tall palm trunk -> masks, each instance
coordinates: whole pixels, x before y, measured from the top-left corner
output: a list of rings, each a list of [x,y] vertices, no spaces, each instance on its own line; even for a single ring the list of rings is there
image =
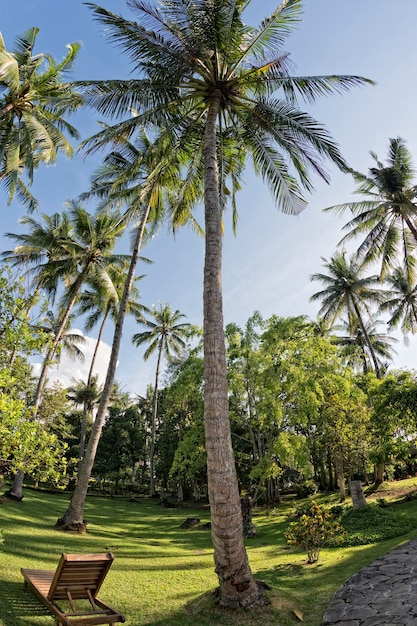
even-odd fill
[[[72,288],[73,290],[73,294],[68,304],[52,344],[49,349],[43,363],[35,395],[33,406],[33,417],[35,420],[41,403],[43,390],[46,383],[48,369],[56,353],[58,345],[62,338],[66,329],[69,318],[79,292],[87,274],[93,264],[93,260],[89,260],[86,264],[81,272],[78,276]]]
[[[83,412],[81,422],[81,427],[79,447],[79,452],[78,473],[80,470],[82,459],[84,458],[87,422],[88,414],[90,410],[90,401],[86,400],[83,405]],[[87,387],[90,386],[93,378],[94,368],[101,340],[103,333],[104,327],[109,315],[111,306],[108,304],[107,308],[100,327],[91,362],[87,380]]]
[[[62,518],[58,519],[57,523],[60,527],[71,529],[75,528],[81,531],[85,530],[85,523],[83,518],[85,502],[87,494],[89,481],[91,474],[99,441],[104,423],[111,394],[117,365],[124,322],[129,297],[134,283],[136,267],[147,221],[149,216],[150,206],[148,205],[143,214],[132,252],[131,260],[122,297],[120,303],[114,334],[111,353],[105,381],[97,413],[88,442],[84,458],[80,468],[77,484],[73,493],[69,507]]]
[[[216,149],[216,122],[221,99],[215,94],[212,98],[206,123],[204,157],[205,209],[204,317],[204,416],[207,459],[208,487],[215,566],[220,585],[219,592],[220,605],[229,607],[249,606],[259,601],[261,594],[251,572],[244,544],[240,497],[231,440],[231,432],[228,407],[228,396],[221,277],[222,255],[222,235],[217,156]]]
[[[153,498],[156,494],[154,475],[154,467],[155,445],[156,425],[158,401],[158,391],[160,367],[163,347],[163,338],[162,336],[159,345],[158,356],[155,377],[155,382],[152,411],[151,430],[151,440],[149,460],[150,468],[150,494]]]

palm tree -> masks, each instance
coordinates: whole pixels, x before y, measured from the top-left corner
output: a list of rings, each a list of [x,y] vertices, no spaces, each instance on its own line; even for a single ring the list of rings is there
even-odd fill
[[[99,346],[103,335],[105,325],[109,317],[115,322],[117,321],[118,308],[127,276],[126,269],[122,269],[116,266],[110,266],[106,274],[93,271],[87,279],[87,286],[80,295],[77,310],[78,314],[83,315],[87,315],[84,325],[84,330],[87,332],[91,331],[101,319],[99,330],[93,355],[90,366],[87,384],[93,375]],[[144,312],[149,312],[148,308],[138,302],[139,290],[133,285],[127,304],[126,312],[134,316],[139,319]],[[144,276],[139,276],[134,280],[140,280]]]
[[[368,176],[353,170],[350,170],[358,186],[355,193],[362,195],[362,200],[332,206],[327,209],[342,212],[349,210],[356,216],[343,227],[348,232],[340,243],[364,234],[365,236],[357,251],[357,256],[367,262],[381,259],[381,275],[383,276],[389,268],[404,261],[407,271],[411,270],[413,263],[412,253],[417,243],[417,186],[414,182],[415,173],[410,152],[401,138],[389,139],[387,165],[383,164],[374,152],[370,153],[377,165],[369,169]]]
[[[67,326],[69,318],[82,286],[91,270],[95,267],[97,272],[105,275],[110,264],[117,264],[122,267],[126,261],[127,255],[114,255],[113,250],[114,244],[125,228],[118,213],[93,217],[79,205],[71,201],[66,204],[70,211],[50,216],[42,215],[45,226],[32,218],[26,217],[20,221],[30,226],[30,232],[26,234],[6,234],[20,244],[14,250],[3,253],[3,257],[15,264],[27,264],[29,273],[33,276],[33,285],[35,289],[44,289],[54,297],[60,284],[64,285],[65,291],[59,302],[59,326],[45,356],[34,400],[33,415],[36,417],[46,379],[47,369],[55,354]]]
[[[87,280],[87,288],[81,293],[77,309],[79,314],[84,315],[88,314],[84,326],[86,332],[91,331],[102,317],[93,355],[91,361],[86,384],[87,389],[94,385],[94,368],[105,325],[110,316],[116,324],[118,308],[126,280],[126,272],[115,266],[110,266],[106,275],[93,271]],[[138,318],[149,309],[137,301],[140,292],[134,285],[127,303],[126,313],[130,313]],[[81,461],[84,456],[87,418],[90,412],[89,399],[86,395],[81,425],[80,448],[79,457]],[[137,281],[143,277],[136,277]]]
[[[189,337],[193,328],[190,323],[178,323],[180,319],[185,317],[179,310],[173,311],[168,303],[164,305],[160,304],[158,308],[154,307],[152,314],[154,321],[150,319],[143,321],[143,318],[138,318],[138,322],[145,325],[150,329],[133,335],[132,341],[137,347],[145,343],[150,343],[144,354],[145,361],[153,354],[157,351],[157,361],[155,375],[155,381],[153,393],[151,431],[151,440],[149,464],[150,470],[150,492],[151,496],[156,496],[154,470],[155,437],[157,414],[159,379],[161,362],[163,355],[169,361],[173,359],[173,355],[179,356],[186,344],[184,338]]]
[[[367,331],[366,322],[363,317],[365,313],[372,320],[372,312],[371,305],[378,305],[382,298],[382,292],[377,287],[379,280],[378,276],[362,276],[363,265],[356,260],[346,258],[346,251],[335,253],[329,262],[323,257],[324,267],[328,270],[328,274],[318,273],[312,275],[310,280],[317,280],[324,284],[324,289],[316,293],[311,297],[312,301],[321,300],[322,304],[318,314],[323,320],[333,325],[336,319],[347,313],[349,332],[351,336],[355,334],[355,328],[359,327],[370,354],[376,375],[380,377],[381,371],[377,356]]]
[[[98,385],[98,375],[91,376],[89,375],[87,382],[81,380],[75,381],[74,385],[68,389],[68,396],[75,404],[79,404],[83,406],[83,413],[81,421],[81,428],[79,448],[79,460],[78,464],[79,468],[84,455],[85,442],[88,419],[92,421],[93,411],[100,398],[102,387]]]
[[[399,326],[403,332],[404,340],[407,344],[407,334],[417,332],[417,285],[410,274],[403,267],[396,267],[385,279],[391,289],[385,294],[384,299],[380,306],[381,311],[388,311],[391,316],[388,322],[388,327],[393,328]]]
[[[125,317],[135,278],[135,273],[140,251],[149,234],[147,228],[154,232],[163,216],[165,191],[171,189],[178,184],[181,164],[181,152],[172,155],[167,149],[166,140],[155,140],[153,144],[144,132],[140,131],[134,144],[128,141],[120,129],[120,133],[113,137],[114,152],[110,153],[92,181],[92,193],[102,199],[101,208],[104,212],[113,206],[127,206],[124,216],[126,223],[133,220],[132,239],[132,247],[128,272],[118,310],[107,373],[95,419],[78,476],[78,480],[69,505],[63,516],[57,520],[57,527],[81,532],[85,530],[84,507],[93,465],[113,388]],[[185,184],[182,188],[183,194],[183,209],[176,217],[177,223],[185,222],[189,213],[188,208],[194,201],[196,192],[194,186]]]
[[[342,357],[345,361],[352,369],[361,371],[365,374],[373,369],[372,364],[372,358],[365,337],[358,321],[353,326],[346,320],[342,320],[342,324],[334,327],[335,330],[344,332],[343,335],[336,334],[332,336],[332,342],[338,346]],[[392,344],[398,341],[392,336],[377,332],[376,325],[383,323],[379,321],[372,322],[368,321],[365,325],[367,337],[373,348],[375,355],[378,360],[378,367],[381,374],[387,369],[387,362],[392,361],[392,353],[396,351],[392,349]]]
[[[137,0],[129,0],[128,5],[139,14],[140,23],[130,21],[92,4],[95,18],[106,26],[106,35],[128,54],[140,78],[126,81],[108,81],[85,83],[86,101],[101,113],[124,119],[113,127],[114,138],[123,129],[130,134],[140,125],[153,124],[170,138],[170,153],[188,148],[189,172],[199,170],[204,181],[205,231],[204,309],[205,375],[205,417],[209,491],[216,570],[220,580],[219,603],[225,606],[248,606],[261,600],[262,594],[250,571],[243,542],[240,499],[231,443],[221,286],[222,220],[225,198],[225,175],[229,172],[240,172],[243,159],[250,154],[256,171],[267,181],[280,207],[287,213],[299,213],[306,205],[300,188],[312,189],[310,170],[327,179],[322,162],[327,157],[341,168],[347,167],[336,146],[324,127],[298,108],[296,102],[297,94],[312,102],[322,95],[340,91],[365,82],[359,76],[291,77],[288,56],[282,52],[282,44],[300,17],[302,0],[285,0],[278,9],[257,28],[248,27],[242,14],[249,3],[243,0],[163,0],[156,6]],[[275,97],[277,91],[281,91],[281,98]],[[298,178],[290,173],[293,168]]]
[[[76,129],[65,120],[65,115],[75,112],[83,103],[81,95],[75,91],[73,85],[63,80],[66,74],[71,70],[80,47],[77,43],[67,45],[68,53],[61,62],[57,62],[48,54],[38,54],[34,55],[33,51],[39,30],[35,27],[29,29],[17,38],[13,52],[7,52],[3,39],[0,33],[0,180],[7,190],[9,204],[16,194],[29,210],[36,208],[37,202],[30,192],[22,177],[23,173],[27,175],[28,184],[32,184],[34,171],[40,163],[55,163],[58,152],[63,152],[68,156],[72,156],[72,147],[66,135],[72,138],[79,138]]]

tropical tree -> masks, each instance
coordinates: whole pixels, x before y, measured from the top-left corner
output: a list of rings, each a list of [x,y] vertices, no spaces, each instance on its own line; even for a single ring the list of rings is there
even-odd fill
[[[124,322],[129,299],[135,279],[135,272],[142,246],[149,236],[148,226],[151,233],[155,231],[164,213],[164,199],[166,190],[171,190],[178,185],[182,156],[180,152],[173,154],[167,150],[167,141],[163,138],[152,143],[146,133],[141,129],[134,143],[128,140],[121,129],[119,133],[109,138],[105,129],[104,145],[112,144],[115,151],[109,154],[93,181],[91,192],[102,199],[101,208],[104,212],[114,206],[127,206],[124,216],[126,224],[133,221],[130,263],[118,311],[107,372],[98,408],[78,477],[78,481],[69,506],[63,516],[57,520],[57,525],[65,529],[85,530],[85,525],[83,512],[92,469],[113,388],[121,341]],[[189,183],[182,186],[183,209],[175,216],[175,224],[184,223],[189,215],[189,206],[193,204],[198,196],[198,184],[193,184],[199,177],[194,177]],[[92,145],[100,148],[101,138],[92,138]]]
[[[93,411],[99,400],[102,388],[98,383],[98,375],[92,376],[89,375],[87,382],[80,380],[74,381],[74,385],[68,389],[68,398],[77,405],[79,404],[83,406],[83,411],[81,419],[80,439],[79,446],[79,452],[78,456],[79,460],[79,465],[83,458],[85,447],[87,424],[90,419],[91,423],[93,419]]]
[[[75,112],[83,103],[81,95],[74,90],[74,85],[63,80],[71,69],[80,47],[77,43],[67,44],[68,52],[62,61],[56,62],[51,55],[43,53],[34,54],[34,48],[39,29],[33,26],[16,39],[13,51],[7,52],[3,38],[0,32],[0,180],[7,191],[9,204],[16,195],[31,211],[38,205],[28,188],[33,181],[34,170],[42,163],[54,163],[60,151],[71,157],[73,150],[69,138],[79,138],[76,129],[66,121],[65,116]],[[24,181],[22,174],[26,174],[28,185]]]
[[[123,267],[128,256],[114,254],[113,249],[117,238],[123,233],[124,225],[118,213],[93,217],[82,207],[72,201],[65,203],[70,211],[50,216],[42,215],[44,224],[26,216],[20,221],[30,226],[30,232],[26,234],[7,234],[19,243],[13,250],[3,253],[3,257],[18,265],[26,265],[28,273],[32,275],[34,290],[43,289],[54,298],[60,284],[66,287],[58,306],[59,325],[53,339],[45,356],[34,400],[34,417],[36,417],[46,379],[47,369],[55,355],[62,338],[67,328],[71,312],[85,280],[94,267],[104,275],[109,265],[116,264]]]
[[[388,322],[388,327],[392,328],[400,326],[406,343],[408,334],[417,332],[417,284],[411,275],[402,267],[396,267],[390,274],[386,276],[385,280],[389,287],[389,291],[385,293],[384,300],[380,306],[381,311],[388,311],[391,316]]]
[[[100,322],[98,334],[88,375],[87,384],[91,381],[93,374],[99,346],[103,335],[105,325],[109,317],[116,323],[118,308],[127,276],[126,270],[115,266],[110,266],[106,274],[93,271],[88,277],[86,287],[80,295],[77,308],[78,314],[85,316],[84,331],[89,332]],[[139,318],[143,312],[149,312],[148,308],[138,302],[139,290],[133,284],[130,296],[128,300],[126,312]],[[135,280],[140,280],[144,276],[139,276]]]
[[[393,371],[382,379],[378,379],[370,373],[365,379],[366,391],[372,399],[371,424],[372,432],[372,444],[371,457],[375,464],[375,485],[380,484],[384,479],[384,473],[385,465],[396,460],[404,461],[408,456],[410,448],[410,443],[414,438],[417,421],[417,381],[415,372],[403,371]]]
[[[411,154],[402,138],[389,139],[387,163],[383,164],[374,152],[370,153],[376,165],[370,169],[367,176],[351,169],[351,172],[358,186],[355,192],[364,198],[361,200],[335,205],[326,209],[341,212],[349,209],[355,216],[343,228],[347,233],[340,243],[362,235],[366,235],[357,251],[357,256],[365,261],[381,261],[381,275],[385,275],[388,269],[404,262],[408,272],[412,271],[413,261],[412,253],[417,243],[417,186],[414,181],[415,172],[412,162]]]
[[[150,466],[150,496],[156,496],[154,469],[155,438],[157,415],[159,382],[161,362],[164,356],[170,362],[174,356],[179,357],[186,344],[185,339],[190,336],[193,328],[190,323],[178,322],[186,316],[178,310],[173,311],[169,304],[160,304],[159,307],[154,306],[151,314],[153,319],[143,320],[142,316],[137,320],[140,324],[144,324],[149,329],[135,334],[132,339],[133,344],[137,347],[147,343],[149,344],[144,354],[145,361],[156,352],[157,358],[153,396],[152,418],[151,425]]]
[[[347,314],[350,335],[354,334],[355,327],[359,326],[370,354],[375,372],[378,376],[382,373],[378,359],[366,328],[367,320],[364,319],[364,314],[368,315],[368,319],[372,319],[372,305],[378,305],[382,300],[382,291],[378,289],[379,279],[377,275],[363,276],[364,265],[354,258],[347,258],[345,250],[337,253],[328,261],[322,257],[324,267],[328,270],[328,274],[318,273],[311,275],[311,280],[318,280],[324,285],[324,289],[316,293],[311,297],[311,301],[322,300],[319,316],[333,324],[337,318]]]
[[[87,287],[80,295],[78,306],[78,313],[87,316],[84,326],[86,332],[90,332],[102,317],[85,387],[94,390],[97,385],[97,379],[94,383],[94,369],[105,326],[109,316],[116,324],[119,304],[127,278],[127,272],[114,265],[109,267],[106,274],[93,271],[88,278]],[[85,449],[86,427],[88,417],[91,412],[90,399],[90,394],[86,393],[81,424],[81,429],[79,459],[83,458]],[[139,290],[133,284],[130,296],[127,303],[126,312],[134,315],[138,318],[148,309],[137,301]],[[97,394],[93,390],[93,397],[98,398]],[[137,281],[143,277],[136,277]]]
[[[91,5],[95,18],[105,26],[108,37],[127,52],[140,78],[122,81],[111,80],[86,84],[86,101],[101,113],[123,119],[113,127],[114,138],[123,129],[130,134],[141,125],[151,123],[168,133],[171,154],[188,147],[189,166],[185,174],[199,170],[204,181],[205,227],[206,245],[204,279],[205,415],[209,486],[216,568],[220,581],[219,602],[226,606],[247,606],[262,600],[262,594],[251,574],[242,540],[237,540],[242,527],[240,500],[232,451],[229,417],[221,284],[222,232],[222,217],[225,206],[225,176],[232,171],[232,191],[241,171],[242,159],[251,154],[256,171],[267,181],[280,207],[287,213],[299,213],[306,205],[300,188],[312,189],[310,170],[327,179],[322,160],[327,157],[342,168],[347,167],[335,144],[323,126],[299,109],[296,103],[297,94],[312,102],[322,95],[340,91],[365,82],[359,76],[291,77],[288,56],[282,52],[282,44],[300,17],[302,0],[285,0],[279,8],[257,28],[250,28],[242,16],[249,3],[243,0],[163,1],[157,7],[139,0],[130,0],[129,5],[139,16],[139,23],[127,20],[95,5]],[[280,90],[281,99],[273,95]],[[293,168],[299,180],[291,172]]]
[[[342,320],[342,324],[333,328],[339,333],[341,332],[345,334],[333,334],[332,341],[339,347],[340,353],[346,364],[350,366],[353,370],[361,372],[365,374],[373,370],[372,359],[366,340],[361,327],[358,321],[352,326],[347,320]],[[377,331],[377,325],[382,324],[378,319],[374,322],[368,320],[365,324],[367,336],[377,358],[380,372],[385,372],[388,363],[392,361],[394,351],[392,344],[396,343],[397,339],[389,335]]]

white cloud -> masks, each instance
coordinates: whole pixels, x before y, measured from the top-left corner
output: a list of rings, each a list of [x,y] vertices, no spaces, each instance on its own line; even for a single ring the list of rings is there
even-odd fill
[[[77,328],[70,331],[84,336],[85,343],[79,346],[84,355],[84,361],[74,360],[65,353],[62,354],[59,364],[51,367],[48,372],[48,379],[47,386],[51,387],[55,381],[59,381],[64,388],[71,386],[78,380],[87,381],[88,374],[96,344],[96,339],[91,337],[85,336]],[[111,346],[102,341],[99,347],[95,365],[94,373],[98,375],[98,381],[100,385],[104,383],[111,351]],[[38,362],[33,364],[33,373],[35,377],[39,376],[42,363]]]

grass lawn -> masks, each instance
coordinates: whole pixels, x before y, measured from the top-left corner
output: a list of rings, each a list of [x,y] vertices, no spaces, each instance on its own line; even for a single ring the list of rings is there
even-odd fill
[[[88,523],[88,534],[82,535],[65,533],[54,528],[55,520],[63,514],[68,503],[68,496],[63,494],[54,495],[27,489],[22,503],[6,502],[0,506],[0,528],[4,528],[5,542],[0,557],[0,626],[53,626],[55,620],[30,592],[24,592],[20,567],[54,569],[62,552],[114,552],[115,560],[99,596],[125,614],[127,626],[285,626],[300,623],[293,610],[300,613],[306,626],[318,626],[331,597],[343,581],[384,553],[417,535],[417,500],[395,505],[398,514],[411,516],[416,519],[415,530],[403,536],[376,544],[323,550],[317,564],[307,565],[306,555],[299,549],[287,546],[284,536],[293,502],[283,504],[272,512],[254,512],[253,520],[258,530],[258,538],[246,540],[246,545],[251,566],[256,578],[266,582],[273,588],[269,595],[272,605],[247,612],[221,610],[214,605],[211,593],[217,585],[209,531],[182,530],[179,526],[188,517],[199,517],[203,523],[210,520],[208,508],[167,509],[145,498],[140,502],[131,502],[126,499],[88,498],[84,517]],[[376,493],[373,497],[395,498],[396,483],[391,483],[391,490],[384,483],[384,492]],[[399,483],[403,490],[417,490],[417,478]],[[316,500],[337,503],[337,495]]]

